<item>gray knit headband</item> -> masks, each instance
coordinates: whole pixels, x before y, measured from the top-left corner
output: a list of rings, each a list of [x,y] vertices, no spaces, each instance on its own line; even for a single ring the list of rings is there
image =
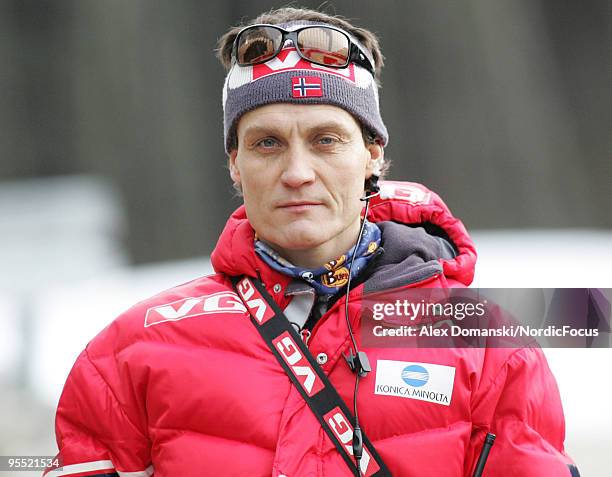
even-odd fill
[[[262,64],[241,67],[234,63],[226,78],[223,90],[225,148],[228,155],[234,143],[238,121],[243,114],[263,105],[274,103],[320,104],[335,105],[349,112],[364,126],[375,133],[380,143],[385,146],[388,141],[388,133],[380,115],[377,85],[373,76],[365,68],[353,63],[342,69],[326,67],[310,63],[299,56],[292,45],[288,43],[276,57]],[[305,25],[323,25],[317,22],[302,21],[277,25],[287,30],[292,30]],[[353,42],[366,51],[354,37],[347,33]]]

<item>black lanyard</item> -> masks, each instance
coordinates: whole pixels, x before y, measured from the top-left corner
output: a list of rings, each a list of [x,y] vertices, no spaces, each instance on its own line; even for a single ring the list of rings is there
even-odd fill
[[[240,278],[234,277],[231,281],[251,316],[251,320],[268,346],[323,428],[354,475],[357,469],[352,455],[353,427],[353,416],[340,396],[280,308],[269,295],[260,281],[245,276]],[[361,474],[365,477],[391,477],[391,473],[367,437],[363,432],[363,454],[360,464]]]

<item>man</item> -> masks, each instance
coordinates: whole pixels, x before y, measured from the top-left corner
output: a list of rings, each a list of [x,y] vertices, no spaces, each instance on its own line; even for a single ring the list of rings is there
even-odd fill
[[[466,287],[472,280],[476,255],[466,231],[435,193],[418,184],[391,182],[377,184],[385,169],[384,150],[388,137],[378,107],[378,80],[383,59],[375,35],[335,17],[308,10],[288,8],[264,14],[243,27],[232,29],[220,39],[219,57],[229,71],[223,91],[226,148],[231,176],[245,203],[230,217],[211,258],[216,274],[175,287],[132,307],[92,340],[77,360],[64,389],[57,412],[57,440],[65,470],[48,475],[145,476],[383,476],[472,476],[488,431],[498,436],[485,467],[485,476],[577,476],[577,470],[563,451],[564,421],[557,387],[541,352],[537,349],[375,348],[363,345],[359,304],[365,293],[423,287]],[[435,379],[447,392],[439,403],[420,394],[388,395],[374,387],[392,369],[399,369],[402,377],[413,389]]]

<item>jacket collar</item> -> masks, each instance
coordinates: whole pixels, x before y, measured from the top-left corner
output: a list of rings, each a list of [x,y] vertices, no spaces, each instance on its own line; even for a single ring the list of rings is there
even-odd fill
[[[453,216],[448,208],[436,193],[417,183],[386,181],[381,183],[381,194],[371,200],[369,220],[373,222],[391,221],[415,227],[422,226],[431,234],[442,236],[452,244],[456,252],[455,258],[440,258],[439,262],[446,277],[458,281],[467,286],[473,281],[476,258],[476,253],[474,245],[461,221]],[[244,206],[240,206],[230,217],[211,256],[211,261],[215,271],[231,276],[247,275],[260,278],[268,288],[279,283],[284,291],[291,279],[267,266],[254,251],[254,231],[248,221]]]

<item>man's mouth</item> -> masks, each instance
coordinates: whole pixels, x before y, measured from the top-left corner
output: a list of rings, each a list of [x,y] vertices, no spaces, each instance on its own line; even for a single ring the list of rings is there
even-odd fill
[[[289,201],[281,203],[277,206],[279,209],[291,212],[300,212],[310,210],[318,206],[322,205],[322,203],[317,201],[302,200],[298,201]]]

